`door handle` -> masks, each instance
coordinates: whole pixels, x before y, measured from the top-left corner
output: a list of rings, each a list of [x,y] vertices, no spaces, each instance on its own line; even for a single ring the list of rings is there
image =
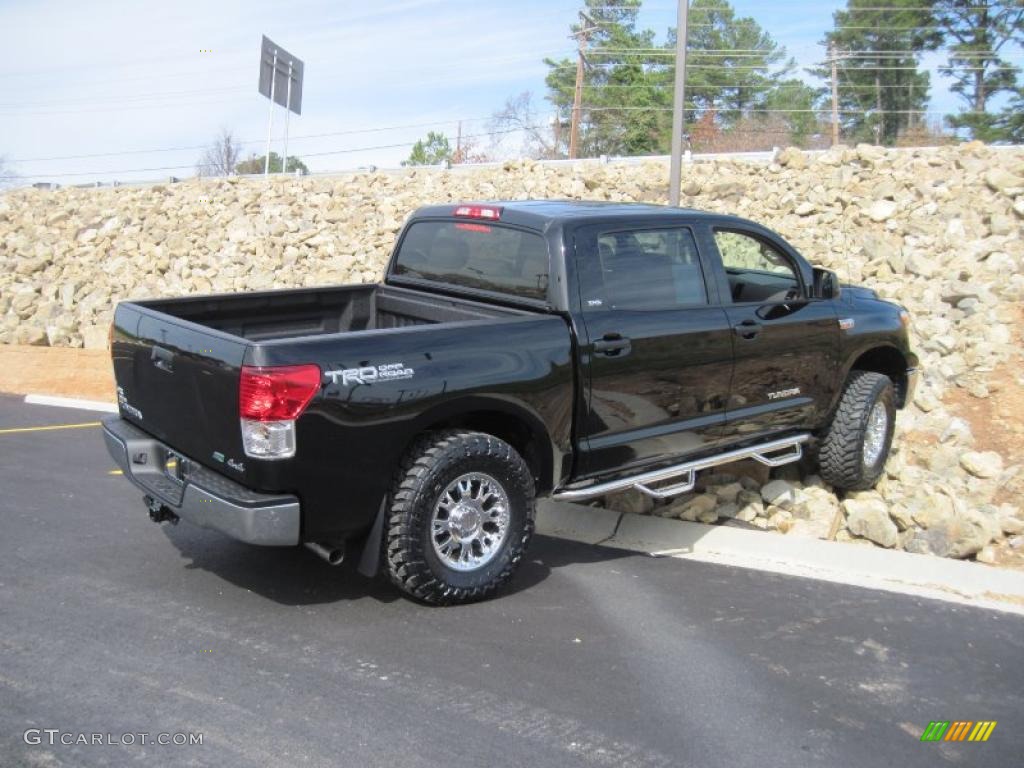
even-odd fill
[[[754,320],[747,319],[732,327],[735,334],[745,340],[753,340],[758,336],[763,326]]]
[[[617,333],[609,333],[593,343],[593,349],[595,353],[610,357],[628,354],[631,347],[631,341]]]

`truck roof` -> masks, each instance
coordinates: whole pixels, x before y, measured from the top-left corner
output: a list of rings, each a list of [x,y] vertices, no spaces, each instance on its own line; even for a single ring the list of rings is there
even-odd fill
[[[421,207],[414,212],[413,218],[440,217],[451,217],[456,207],[463,205],[493,206],[502,208],[501,220],[511,224],[539,230],[543,230],[553,223],[577,222],[595,219],[604,220],[642,216],[652,216],[727,219],[736,219],[736,217],[701,210],[643,203],[569,200],[517,200],[513,201],[459,202]]]

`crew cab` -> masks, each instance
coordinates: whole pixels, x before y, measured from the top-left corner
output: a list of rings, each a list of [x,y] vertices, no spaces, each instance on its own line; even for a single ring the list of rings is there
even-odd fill
[[[895,414],[912,396],[918,362],[908,342],[908,313],[867,289],[840,285],[834,272],[813,267],[777,233],[742,218],[671,207],[564,200],[433,205],[414,212],[400,233],[382,283],[122,302],[116,308],[111,344],[119,413],[104,420],[105,445],[126,478],[139,487],[154,521],[186,520],[255,545],[307,546],[333,565],[354,550],[365,574],[384,570],[401,590],[427,603],[448,604],[487,597],[509,580],[532,535],[536,497],[583,501],[633,488],[661,500],[692,490],[699,470],[748,457],[773,467],[811,456],[829,484],[846,489],[870,488],[881,476],[892,440]]]

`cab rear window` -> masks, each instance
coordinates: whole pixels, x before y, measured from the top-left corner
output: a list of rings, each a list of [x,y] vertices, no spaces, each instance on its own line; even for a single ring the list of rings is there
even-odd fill
[[[538,234],[501,225],[476,221],[421,221],[412,224],[401,242],[392,273],[397,276],[404,276],[529,299],[546,299],[549,271],[547,242]]]

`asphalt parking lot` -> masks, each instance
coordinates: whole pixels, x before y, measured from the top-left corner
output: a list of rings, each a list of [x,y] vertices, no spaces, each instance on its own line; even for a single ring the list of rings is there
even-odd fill
[[[303,549],[257,549],[184,524],[172,528],[148,522],[138,491],[114,474],[97,427],[33,428],[95,423],[97,413],[26,405],[18,397],[0,397],[0,766],[119,766],[146,759],[161,765],[463,766],[854,766],[1015,765],[1024,754],[1024,617],[900,595],[705,563],[653,557],[539,537],[508,593],[492,602],[456,608],[427,608],[405,600],[382,580],[366,580],[347,565],[334,570]],[[202,733],[203,745],[60,744],[60,734]],[[931,720],[998,721],[986,743],[922,743],[919,736]],[[58,729],[57,743],[25,743],[28,729]]]

